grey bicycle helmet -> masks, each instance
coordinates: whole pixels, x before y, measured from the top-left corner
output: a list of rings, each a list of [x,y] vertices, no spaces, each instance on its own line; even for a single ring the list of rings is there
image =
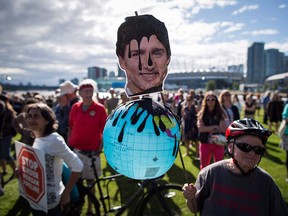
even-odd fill
[[[262,141],[263,144],[267,144],[266,143],[269,137],[272,133],[261,125],[258,121],[254,120],[255,119],[243,118],[245,119],[237,120],[233,121],[229,126],[226,131],[226,138],[228,141],[236,138],[243,135],[253,135],[259,137]]]

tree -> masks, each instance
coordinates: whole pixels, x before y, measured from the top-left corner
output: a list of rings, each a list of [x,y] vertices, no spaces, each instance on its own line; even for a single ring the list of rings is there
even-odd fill
[[[276,82],[274,82],[272,88],[274,90],[278,90],[278,83]]]
[[[266,81],[263,86],[263,90],[265,91],[269,90],[269,85]]]
[[[209,90],[214,91],[216,88],[216,82],[213,80],[208,80],[208,82],[206,84],[206,91],[211,91]]]
[[[239,90],[239,83],[233,82],[232,85],[232,89],[235,90]]]

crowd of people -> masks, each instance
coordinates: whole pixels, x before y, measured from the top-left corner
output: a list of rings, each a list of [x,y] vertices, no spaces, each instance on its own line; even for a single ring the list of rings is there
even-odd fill
[[[103,98],[99,98],[97,86],[96,82],[91,79],[85,79],[78,85],[74,84],[70,81],[66,81],[59,85],[54,94],[47,97],[38,92],[28,92],[20,96],[12,93],[1,92],[0,109],[1,135],[0,140],[0,152],[1,166],[0,179],[6,175],[8,171],[6,164],[10,165],[13,171],[12,176],[18,177],[19,173],[11,150],[12,138],[19,134],[19,141],[34,148],[43,150],[47,156],[45,158],[45,162],[49,169],[46,169],[47,175],[54,178],[47,179],[48,215],[61,215],[61,212],[70,201],[70,192],[79,178],[85,179],[89,185],[95,178],[91,165],[91,159],[85,154],[94,153],[95,167],[99,175],[101,175],[100,153],[102,150],[102,134],[108,114],[112,112],[117,106],[129,100],[124,91],[116,92],[112,87],[109,91],[111,97]],[[69,166],[71,174],[64,187],[59,170]],[[47,215],[31,202],[30,204],[33,215]],[[88,210],[87,215],[93,215],[93,210],[90,201],[88,200]],[[0,195],[4,195],[4,190],[0,181]]]
[[[95,152],[96,170],[101,176],[101,164],[99,154],[102,149],[102,134],[107,116],[119,105],[130,100],[124,92],[109,88],[110,97],[104,98],[97,97],[97,86],[94,80],[85,79],[78,86],[69,81],[63,82],[55,92],[55,96],[46,98],[38,93],[26,93],[21,101],[18,97],[2,93],[0,102],[1,130],[1,160],[2,176],[7,174],[6,164],[10,165],[13,170],[17,170],[14,159],[11,155],[11,142],[16,133],[20,134],[20,141],[28,145],[41,149],[57,158],[63,158],[65,163],[69,166],[73,173],[71,182],[65,191],[60,178],[53,179],[59,187],[51,189],[51,191],[59,190],[64,193],[63,197],[59,196],[57,205],[49,205],[51,212],[61,211],[61,207],[69,202],[67,195],[80,175],[89,185],[94,179],[90,160],[85,154],[89,152]],[[253,119],[257,113],[257,103],[261,104],[267,116],[263,115],[263,122],[266,118],[270,130],[274,122],[275,133],[282,118],[287,119],[288,104],[287,107],[276,92],[272,92],[268,102],[265,94],[258,103],[257,98],[250,93],[244,96],[245,100],[241,103],[237,95],[232,95],[230,91],[226,89],[219,92],[209,91],[204,94],[200,91],[196,93],[192,88],[186,92],[181,88],[177,92],[173,93],[164,92],[162,100],[180,119],[182,135],[181,141],[186,150],[184,156],[190,156],[194,147],[194,160],[200,160],[200,167],[201,172],[213,162],[223,161],[225,155],[231,155],[231,149],[244,148],[239,144],[228,145],[215,141],[215,137],[224,136],[227,129],[232,123],[240,119],[242,109],[244,118]],[[55,149],[64,148],[60,151],[64,155],[59,155],[59,151],[52,152],[48,144],[59,146]],[[88,214],[93,215],[92,205],[88,201]],[[287,171],[287,183],[288,181],[288,152],[286,163]],[[39,215],[39,210],[33,208],[33,204],[31,209]],[[0,188],[0,195],[4,195],[4,190]],[[21,109],[17,109],[21,102]],[[49,128],[47,133],[45,127]],[[18,98],[14,102],[13,98]]]
[[[45,160],[48,174],[47,187],[48,214],[40,210],[34,203],[30,203],[33,215],[49,215],[58,216],[70,201],[70,194],[80,176],[90,184],[94,179],[91,161],[86,154],[92,154],[95,161],[95,170],[101,176],[101,163],[99,155],[103,148],[102,137],[106,119],[118,105],[140,96],[163,91],[163,85],[167,75],[171,54],[168,32],[163,22],[150,15],[140,15],[136,12],[136,16],[126,17],[124,22],[119,26],[117,34],[116,53],[120,66],[126,73],[126,85],[124,91],[117,92],[113,89],[109,89],[110,97],[106,98],[99,98],[96,82],[91,79],[85,79],[78,86],[69,81],[63,82],[55,92],[54,96],[47,98],[38,93],[28,93],[24,95],[22,101],[15,95],[10,97],[2,91],[0,101],[0,159],[2,171],[0,177],[7,174],[6,164],[10,165],[13,171],[13,176],[18,177],[19,171],[11,154],[11,146],[12,138],[17,134],[21,135],[20,141],[35,148],[40,149],[46,153]],[[286,207],[280,192],[277,186],[270,175],[257,166],[266,151],[266,142],[272,131],[277,132],[280,120],[285,119],[288,123],[288,105],[285,106],[277,92],[267,93],[262,100],[261,95],[245,94],[243,104],[235,93],[232,98],[230,90],[200,92],[191,89],[187,92],[180,88],[176,93],[163,92],[158,99],[179,116],[179,122],[181,126],[181,141],[186,150],[184,156],[190,156],[191,149],[195,148],[194,160],[200,160],[200,172],[197,179],[196,184],[188,183],[183,186],[184,197],[191,212],[201,212],[201,215],[288,215]],[[60,171],[66,163],[72,173],[64,186]],[[260,114],[261,104],[264,110],[264,123],[268,124],[269,130],[265,129],[260,123],[254,120],[255,116]],[[94,215],[92,205],[88,199],[87,216]],[[283,148],[288,151],[288,130],[287,137],[282,139]],[[287,154],[287,180],[288,178],[288,153]],[[0,187],[0,195],[4,194],[3,188]],[[225,154],[232,158],[224,160]],[[242,111],[245,118],[240,120]]]
[[[182,89],[180,89],[175,93],[167,94],[164,100],[171,110],[179,116],[182,133],[181,143],[185,146],[186,151],[183,156],[191,155],[191,151],[194,146],[195,155],[192,156],[196,160],[200,160],[200,167],[201,169],[208,165],[213,157],[214,162],[218,161],[223,159],[226,151],[225,146],[216,140],[223,138],[226,129],[231,122],[240,118],[239,108],[241,105],[237,95],[233,96],[237,101],[232,100],[232,95],[229,90],[223,90],[220,92],[209,91],[204,94],[202,90],[196,93],[195,89],[191,89],[186,92]]]

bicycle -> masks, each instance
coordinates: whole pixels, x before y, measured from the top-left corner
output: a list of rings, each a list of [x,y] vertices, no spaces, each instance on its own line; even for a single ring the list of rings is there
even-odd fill
[[[14,173],[12,173],[10,177],[5,181],[4,178],[4,174],[2,173],[0,173],[0,195],[1,197],[4,193],[4,189],[5,185],[9,183],[10,181],[14,179]]]
[[[101,216],[101,207],[104,216],[113,213],[118,216],[123,214],[132,204],[136,203],[134,213],[133,215],[145,216],[146,215],[169,215],[173,216],[178,215],[182,215],[182,210],[186,208],[186,203],[183,198],[182,191],[182,186],[175,184],[171,184],[167,183],[161,184],[157,182],[162,178],[141,181],[131,180],[136,182],[137,187],[135,191],[128,195],[128,199],[124,203],[120,200],[121,205],[117,206],[111,206],[111,197],[109,193],[109,187],[110,183],[116,181],[121,178],[132,180],[120,174],[117,174],[104,177],[99,177],[94,166],[95,162],[95,158],[93,157],[95,154],[99,154],[99,152],[83,152],[83,151],[79,153],[85,153],[91,160],[92,162],[93,171],[95,176],[95,180],[92,185],[85,186],[82,184],[78,184],[79,191],[81,191],[83,199],[86,195],[91,200],[95,208],[97,216]],[[91,188],[95,186],[96,184],[100,198],[98,201],[96,195],[91,192]],[[106,192],[105,196],[101,186],[100,182],[104,182],[108,182],[105,184],[106,188]],[[175,205],[177,200],[178,204],[181,199],[183,200],[180,206]]]

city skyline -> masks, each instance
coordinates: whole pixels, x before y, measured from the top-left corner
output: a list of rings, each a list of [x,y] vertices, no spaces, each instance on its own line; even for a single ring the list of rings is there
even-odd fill
[[[13,2],[0,0],[0,69],[1,81],[5,75],[12,77],[11,83],[30,83],[34,84],[57,85],[59,79],[64,78],[68,80],[75,78],[80,79],[87,76],[87,68],[95,66],[107,69],[108,73],[112,71],[117,72],[117,59],[115,53],[116,34],[118,26],[123,22],[125,17],[134,15],[134,11],[138,11],[138,14],[151,14],[165,23],[168,30],[172,53],[171,63],[169,67],[169,72],[185,72],[196,68],[223,67],[230,65],[247,64],[247,49],[255,42],[265,42],[265,49],[274,48],[288,56],[288,30],[286,26],[288,15],[287,1],[262,1],[258,0],[246,1],[227,0],[195,1],[176,0],[158,1],[125,0],[120,2],[123,7],[119,8],[116,0],[102,1],[37,2],[29,0],[17,0]]]

